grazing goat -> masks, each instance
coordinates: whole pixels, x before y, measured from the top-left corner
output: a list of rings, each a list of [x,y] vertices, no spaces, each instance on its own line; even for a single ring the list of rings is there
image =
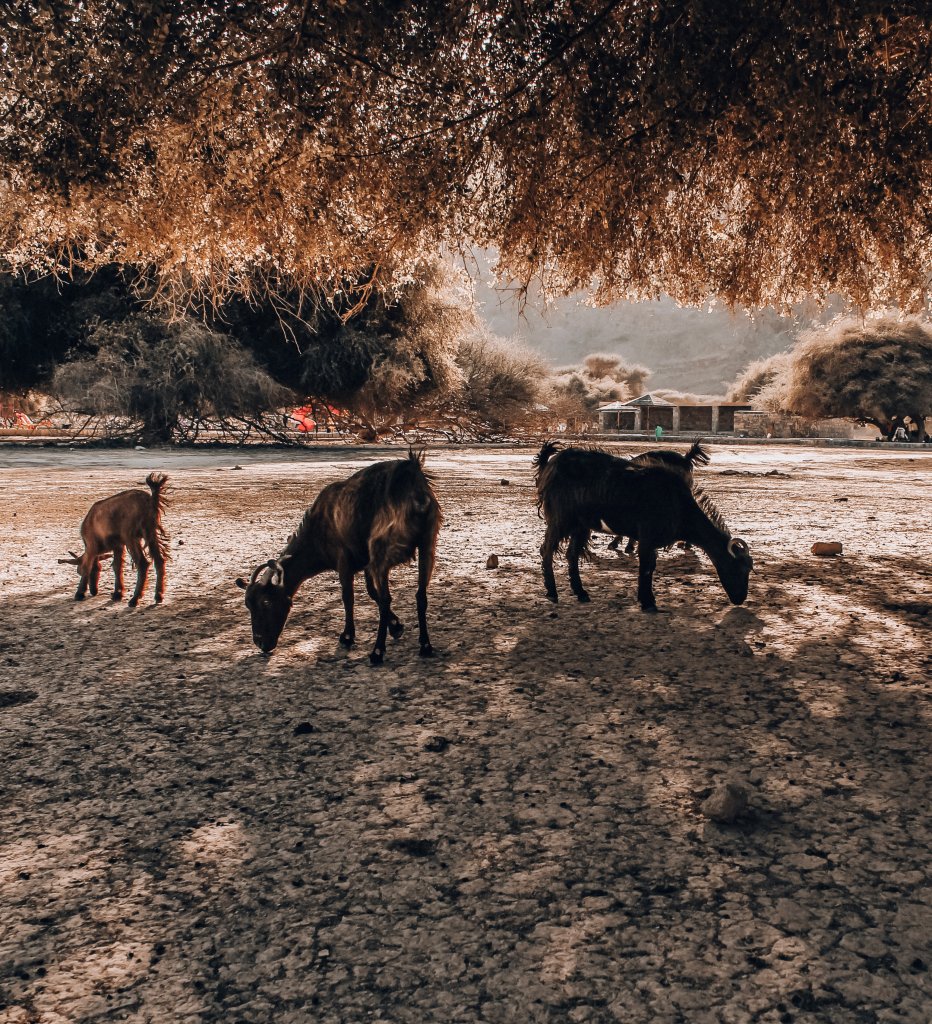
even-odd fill
[[[71,559],[59,559],[59,564],[76,564],[80,582],[74,600],[83,600],[87,591],[93,596],[97,595],[101,559],[113,556],[114,586],[113,601],[122,601],[124,587],[123,580],[124,551],[127,547],[137,570],[136,587],[128,605],[136,607],[146,587],[149,564],[143,543],[156,567],[156,603],[161,603],[164,595],[167,536],[161,524],[161,517],[167,502],[163,492],[168,479],[167,475],[150,473],[145,480],[151,494],[132,488],[94,503],[81,524],[80,533],[86,549],[80,556],[70,551]]]
[[[404,628],[392,611],[388,575],[391,568],[410,561],[417,554],[418,565],[417,609],[421,657],[433,655],[426,624],[427,590],[434,564],[436,541],[441,522],[441,509],[423,467],[423,456],[411,451],[407,459],[379,462],[323,489],[278,557],[256,567],[248,583],[241,577],[234,582],[245,591],[245,603],[250,612],[254,644],[267,656],[275,649],[292,605],[294,594],[305,580],[329,569],[339,573],[346,623],[338,641],[349,648],[356,640],[353,615],[355,574],[364,571],[367,591],[379,608],[379,627],[370,660],[373,665],[383,662],[387,632],[397,639]]]
[[[662,465],[681,474],[691,488],[693,484],[693,470],[695,465],[708,465],[710,458],[708,450],[703,447],[700,439],[695,442],[685,454],[666,449],[653,449],[630,458],[629,463],[633,465]],[[636,543],[635,537],[630,537],[625,549],[625,554],[634,554]],[[624,537],[616,535],[608,545],[609,549],[616,551]]]
[[[742,539],[732,538],[714,507],[701,496],[696,496],[681,474],[660,465],[633,466],[629,461],[599,451],[560,447],[548,441],[535,458],[538,506],[547,524],[541,550],[543,575],[548,599],[558,601],[553,569],[553,554],[566,541],[570,584],[580,603],[590,600],[579,576],[579,558],[588,554],[591,531],[603,530],[635,538],[639,544],[638,599],[643,611],[656,612],[653,582],[657,550],[681,540],[703,549],[710,557],[730,601],[741,605],[747,597],[749,577],[753,564],[747,544]]]

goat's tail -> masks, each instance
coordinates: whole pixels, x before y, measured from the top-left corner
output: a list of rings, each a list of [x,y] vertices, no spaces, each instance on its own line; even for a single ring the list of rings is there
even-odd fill
[[[701,438],[699,438],[683,456],[691,469],[696,465],[708,465],[711,457],[707,448],[703,447]]]
[[[159,474],[152,472],[146,478],[146,482],[152,493],[153,509],[155,513],[155,525],[156,537],[162,558],[168,559],[168,536],[162,524],[161,519],[163,513],[168,504],[168,500],[164,492],[168,479],[167,474]]]
[[[535,470],[535,476],[538,477],[550,460],[561,448],[560,444],[551,440],[547,440],[543,445],[538,453],[534,458],[532,463]]]

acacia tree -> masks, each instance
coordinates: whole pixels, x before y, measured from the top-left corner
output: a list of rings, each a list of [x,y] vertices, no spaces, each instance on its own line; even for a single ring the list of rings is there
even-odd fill
[[[644,366],[627,364],[619,354],[594,353],[585,357],[581,365],[559,368],[554,371],[551,387],[550,404],[554,411],[569,422],[590,421],[601,403],[632,398],[642,394],[651,371]]]
[[[842,318],[825,327],[804,332],[780,370],[760,393],[760,402],[767,407],[811,418],[842,417],[874,425],[890,440],[907,416],[917,426],[919,439],[923,438],[925,418],[932,414],[932,331],[928,324],[917,319],[886,316],[878,319]]]
[[[466,5],[419,0],[391,5],[349,0],[259,2],[255,0],[0,0],[0,260],[17,267],[94,267],[109,262],[152,268],[163,288],[218,296],[230,289],[313,287],[337,290],[343,280],[402,278],[428,251],[473,242],[498,248],[501,274],[526,285],[536,275],[563,292],[593,285],[601,299],[670,296],[697,305],[711,295],[750,306],[793,301],[809,293],[839,292],[863,306],[921,306],[932,261],[932,24],[923,5],[872,0],[685,2],[482,0]]]

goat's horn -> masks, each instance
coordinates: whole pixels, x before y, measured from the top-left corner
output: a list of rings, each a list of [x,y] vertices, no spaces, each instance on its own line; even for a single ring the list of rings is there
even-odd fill
[[[728,543],[727,549],[729,554],[734,557],[737,557],[736,551],[742,554],[747,554],[749,550],[748,546],[745,541],[739,538],[731,538]]]
[[[260,564],[254,570],[251,577],[249,586],[255,584],[260,572],[268,566]]]
[[[58,559],[58,564],[73,564],[75,565],[80,564],[81,559],[77,554],[69,549],[68,553],[72,557],[69,559]]]

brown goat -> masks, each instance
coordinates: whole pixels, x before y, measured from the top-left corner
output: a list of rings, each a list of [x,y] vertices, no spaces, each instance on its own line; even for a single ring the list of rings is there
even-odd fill
[[[80,556],[70,551],[71,559],[59,559],[59,564],[76,564],[80,582],[74,600],[83,600],[87,591],[93,596],[97,595],[101,559],[113,556],[114,586],[113,601],[122,601],[124,552],[127,547],[137,570],[137,583],[129,605],[135,608],[145,589],[149,565],[144,544],[156,568],[156,603],[162,603],[165,583],[164,571],[167,558],[167,537],[161,523],[161,516],[167,503],[163,491],[168,478],[165,474],[150,473],[145,481],[152,493],[148,494],[140,490],[130,489],[93,503],[79,530],[86,549]]]
[[[249,581],[239,578],[234,582],[245,591],[245,603],[250,612],[254,644],[267,656],[275,649],[292,605],[293,596],[304,581],[329,569],[338,572],[345,612],[345,625],[338,641],[349,648],[355,641],[353,580],[357,572],[364,571],[367,591],[379,608],[378,634],[369,658],[373,665],[383,662],[388,631],[397,639],[404,628],[391,609],[388,571],[418,555],[418,585],[416,597],[421,657],[433,655],[426,624],[427,590],[434,564],[436,541],[441,522],[441,509],[422,465],[422,457],[412,451],[407,459],[379,462],[323,489],[277,559],[257,565]]]

